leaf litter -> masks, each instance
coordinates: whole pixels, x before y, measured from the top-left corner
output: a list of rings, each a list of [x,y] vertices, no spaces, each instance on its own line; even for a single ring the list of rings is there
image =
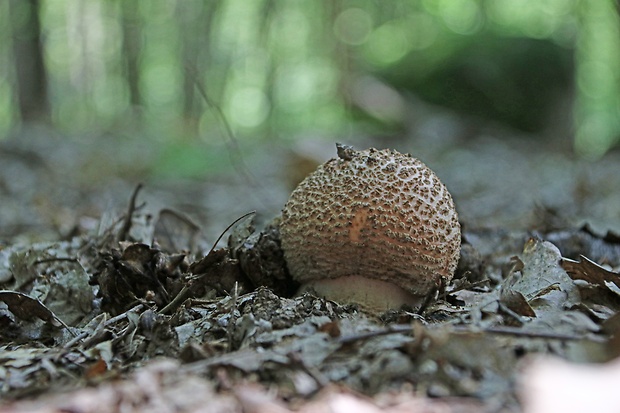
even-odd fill
[[[289,278],[280,248],[277,218],[257,232],[252,215],[242,217],[230,232],[226,246],[206,248],[198,226],[182,215],[166,208],[153,217],[138,204],[140,187],[136,188],[123,218],[111,219],[95,233],[76,236],[65,242],[7,246],[0,250],[0,361],[0,387],[5,403],[0,412],[34,411],[47,412],[70,411],[91,412],[144,411],[181,412],[226,411],[367,411],[522,411],[527,396],[520,395],[522,372],[534,356],[554,356],[568,361],[605,362],[617,356],[620,300],[618,274],[579,254],[589,253],[602,263],[620,263],[619,239],[612,234],[598,236],[587,228],[524,232],[486,229],[465,231],[461,261],[455,282],[438,299],[417,313],[407,308],[369,315],[354,305],[341,305],[306,294],[295,297],[296,284]]]

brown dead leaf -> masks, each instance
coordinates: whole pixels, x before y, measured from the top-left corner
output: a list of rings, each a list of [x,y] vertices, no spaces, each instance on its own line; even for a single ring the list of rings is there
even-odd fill
[[[556,246],[549,242],[534,238],[530,238],[525,244],[522,257],[523,267],[521,271],[522,277],[511,284],[511,290],[519,292],[526,298],[529,304],[537,313],[544,308],[554,311],[572,307],[580,302],[580,297],[578,289],[570,278],[559,264],[561,257],[560,252]]]
[[[252,290],[247,279],[242,272],[238,260],[231,257],[230,249],[226,248],[222,248],[217,250],[212,250],[203,258],[193,263],[189,267],[189,272],[194,275],[195,280],[192,289],[193,295],[198,296],[202,295],[209,291],[213,291],[217,295],[226,295],[237,288],[240,294],[246,293]]]
[[[611,336],[620,336],[620,313],[617,313],[605,320],[601,325],[603,332]]]
[[[519,315],[529,317],[536,317],[536,313],[528,303],[524,296],[520,292],[514,291],[507,289],[502,289],[500,296],[500,303],[504,305],[509,309]]]
[[[262,231],[256,232],[253,221],[254,215],[239,224],[232,232],[228,240],[228,246],[232,253],[232,257],[239,260],[240,267],[245,275],[251,282],[254,287],[264,286],[269,288],[279,295],[290,296],[298,289],[297,283],[293,281],[288,272],[280,242],[279,223],[280,217],[274,218]]]
[[[327,333],[330,337],[335,338],[340,336],[341,334],[340,328],[338,323],[334,321],[331,321],[319,326],[318,331]]]
[[[42,303],[40,301],[25,294],[13,291],[0,291],[0,301],[4,302],[15,316],[23,320],[31,320],[36,317],[56,327],[62,326],[62,324],[58,318]]]
[[[102,359],[99,359],[85,370],[84,376],[89,379],[93,379],[104,374],[107,370],[107,366],[106,362]]]
[[[153,242],[158,244],[162,250],[172,253],[182,251],[187,252],[195,250],[200,231],[200,227],[196,224],[188,217],[176,211],[167,208],[160,210],[154,229]]]
[[[620,275],[617,273],[609,271],[582,255],[580,255],[580,261],[576,261],[566,258],[561,258],[561,266],[573,280],[583,280],[591,284],[602,287],[609,288],[609,283],[613,283],[615,286],[620,288]]]

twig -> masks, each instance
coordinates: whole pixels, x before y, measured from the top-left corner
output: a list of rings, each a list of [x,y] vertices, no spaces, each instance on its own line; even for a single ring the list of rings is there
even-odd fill
[[[111,318],[104,323],[104,327],[107,327],[117,322],[126,318],[129,312],[138,312],[145,306],[142,304],[140,304],[123,313],[117,316]],[[88,336],[92,332],[82,332],[64,345],[63,348],[70,348],[79,341],[84,338]]]
[[[201,278],[207,274],[205,273],[197,277],[193,277],[181,290],[163,309],[158,312],[164,314],[168,314],[173,311],[177,309],[183,301],[190,297],[191,284],[192,282]],[[215,249],[215,248],[224,235],[237,223],[241,220],[255,213],[257,211],[252,211],[247,213],[236,219],[226,227],[224,231],[218,237],[209,251],[206,255],[208,257]]]
[[[226,229],[220,234],[207,254],[207,256],[212,253],[219,242],[222,238],[232,227],[243,219],[251,215],[256,213],[256,211],[251,211],[241,216],[236,219],[226,227]]]
[[[235,282],[235,285],[232,297],[232,303],[229,315],[229,319],[226,331],[227,335],[228,343],[228,350],[232,352],[233,346],[233,340],[234,330],[236,326],[236,320],[235,311],[237,310],[238,298],[239,294],[238,293],[238,282]]]
[[[365,340],[372,338],[391,334],[406,333],[412,332],[412,325],[406,324],[408,325],[393,325],[389,327],[368,332],[364,333],[347,336],[343,336],[339,337],[337,341],[342,344],[348,344],[356,341]]]
[[[459,333],[485,333],[503,335],[507,335],[555,340],[581,340],[587,338],[594,340],[594,337],[583,334],[566,334],[550,332],[530,331],[520,328],[505,326],[487,327],[478,329],[467,326],[456,326],[452,325],[452,331]],[[347,336],[342,336],[337,341],[342,344],[348,344],[354,342],[391,334],[413,333],[413,325],[394,325],[389,327],[365,333]],[[440,326],[425,326],[432,330],[446,326],[442,325]]]
[[[469,289],[475,287],[485,284],[489,284],[490,280],[488,279],[483,279],[485,280],[481,280],[471,283],[473,282],[465,282],[462,284],[458,286],[453,290],[449,291],[444,291],[439,297],[440,299],[445,300],[446,300],[447,296],[463,290]]]
[[[136,208],[136,201],[138,193],[142,189],[143,185],[139,183],[134,190],[128,208],[127,214],[124,221],[123,225],[119,231],[117,236],[117,240],[120,241],[126,240],[127,237],[131,228],[132,222],[132,217],[134,212]]]
[[[210,99],[204,84],[200,79],[197,71],[194,67],[186,66],[186,69],[192,74],[195,85],[199,93],[210,108],[215,111],[216,115],[220,121],[224,128],[226,138],[226,143],[233,166],[242,177],[250,183],[252,188],[256,188],[260,191],[251,191],[252,194],[257,197],[260,202],[264,205],[269,205],[263,197],[261,187],[249,170],[244,160],[236,138],[230,124],[221,108]]]
[[[159,311],[160,314],[169,314],[177,309],[183,301],[184,302],[190,296],[191,282],[190,280],[181,290],[166,306]]]
[[[505,326],[499,326],[495,327],[490,327],[482,328],[480,331],[493,334],[519,336],[533,338],[549,339],[556,340],[581,340],[587,338],[596,341],[594,336],[588,336],[584,334],[567,334],[550,332],[534,331],[530,331],[520,328]],[[467,328],[467,326],[454,326],[456,332],[476,332],[476,329]]]
[[[79,261],[77,258],[67,257],[52,257],[50,258],[42,259],[34,261],[31,265],[37,265],[52,262],[74,262],[79,263]]]

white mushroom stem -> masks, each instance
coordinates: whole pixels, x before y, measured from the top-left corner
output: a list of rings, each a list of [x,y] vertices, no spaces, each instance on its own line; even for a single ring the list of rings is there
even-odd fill
[[[408,305],[414,308],[418,308],[422,303],[423,298],[414,296],[397,285],[387,282],[360,276],[344,276],[336,278],[316,280],[305,283],[301,288],[299,293],[309,292],[321,297],[340,303],[359,303],[365,308],[377,311],[385,311],[389,309],[397,309],[404,305]]]

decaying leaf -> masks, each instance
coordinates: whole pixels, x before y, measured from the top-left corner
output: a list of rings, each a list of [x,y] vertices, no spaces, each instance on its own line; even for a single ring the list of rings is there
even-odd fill
[[[124,242],[119,244],[120,249],[114,249],[99,253],[97,268],[92,281],[100,286],[99,295],[103,298],[102,307],[113,314],[120,314],[141,300],[150,301],[163,308],[170,301],[172,294],[182,289],[183,280],[182,276],[187,269],[182,255],[168,255],[143,243],[130,243]]]
[[[533,238],[525,244],[522,256],[523,266],[521,279],[514,283],[512,289],[523,294],[534,309],[553,308],[558,310],[572,307],[580,301],[578,289],[560,265],[561,254],[558,248],[549,242]]]
[[[579,261],[574,261],[569,259],[563,258],[561,264],[571,278],[575,280],[580,289],[583,300],[583,306],[588,312],[590,317],[594,319],[605,320],[611,317],[620,310],[620,276],[616,273],[610,271],[598,265],[584,256],[582,256]]]
[[[157,243],[163,251],[174,253],[182,251],[189,252],[196,250],[197,241],[200,231],[200,227],[187,217],[171,209],[164,208],[160,211],[154,227],[153,244]]]
[[[615,292],[617,292],[620,287],[620,275],[604,268],[582,255],[581,254],[579,262],[566,258],[562,258],[561,265],[571,278],[577,280],[583,280],[593,285],[607,288]],[[612,283],[616,288],[610,288]]]
[[[536,317],[536,314],[526,299],[520,292],[509,289],[502,289],[500,295],[500,303],[504,305],[509,310],[519,315],[527,317]]]
[[[0,301],[4,302],[12,313],[20,319],[28,321],[34,318],[38,318],[56,327],[59,327],[63,325],[57,317],[42,303],[38,300],[21,293],[10,291],[0,291]]]
[[[261,232],[255,232],[253,216],[248,218],[237,226],[229,238],[228,244],[232,254],[238,260],[244,273],[254,287],[266,286],[279,295],[291,296],[298,287],[297,283],[293,281],[288,272],[280,242],[279,223],[279,217],[270,222]]]
[[[242,272],[237,259],[232,258],[229,248],[222,248],[217,250],[212,250],[202,259],[193,263],[188,270],[193,276],[192,290],[193,290],[192,296],[203,296],[207,293],[209,298],[217,296],[227,295],[234,290],[236,285],[241,293],[245,293],[252,290],[247,279]]]

